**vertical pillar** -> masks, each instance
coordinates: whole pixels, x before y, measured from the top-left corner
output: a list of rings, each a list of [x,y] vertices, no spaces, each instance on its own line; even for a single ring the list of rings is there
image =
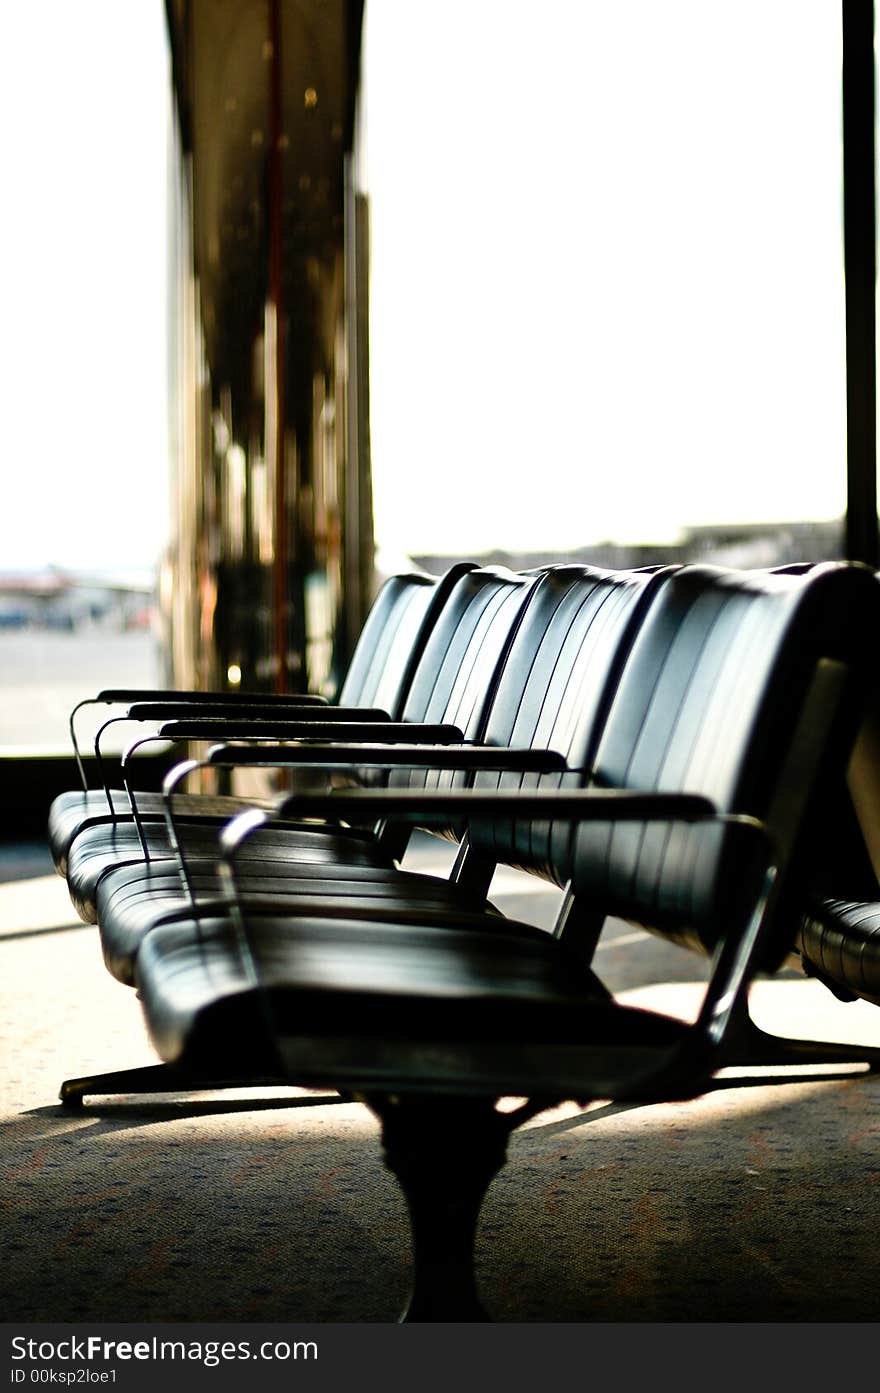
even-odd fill
[[[351,634],[344,616],[361,615],[373,568],[366,424],[365,358],[354,355],[358,325],[349,322],[349,306],[364,306],[365,261],[353,262],[345,285],[346,174],[355,138],[362,0],[166,0],[178,134],[174,152],[178,366],[171,384],[176,414],[188,427],[176,434],[177,529],[166,586],[174,685],[255,691],[305,689],[331,693],[350,656]],[[346,397],[345,385],[356,369],[361,390]],[[345,445],[356,442],[360,455],[348,461]]]
[[[283,189],[281,80],[282,64],[279,0],[270,0],[269,126],[268,181],[268,292],[266,308],[265,361],[265,434],[267,461],[273,481],[275,544],[272,586],[273,636],[276,663],[275,686],[278,693],[288,692],[288,559],[289,547],[284,439],[284,309],[282,297],[282,193]]]
[[[873,0],[842,0],[843,46],[843,120],[844,252],[846,295],[847,463],[846,555],[849,559],[862,561],[876,568],[880,562],[878,539],[876,459],[876,317],[875,305],[876,259],[874,19]]]

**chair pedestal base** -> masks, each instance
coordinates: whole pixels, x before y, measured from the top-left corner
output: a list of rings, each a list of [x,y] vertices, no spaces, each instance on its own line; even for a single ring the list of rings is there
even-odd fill
[[[863,1063],[868,1065],[872,1072],[880,1070],[880,1048],[866,1045],[788,1038],[764,1030],[755,1023],[744,1005],[730,1026],[717,1067],[840,1065]]]
[[[289,1086],[289,1080],[279,1075],[261,1077],[249,1076],[231,1079],[217,1078],[200,1078],[165,1064],[153,1065],[70,1079],[62,1084],[59,1097],[64,1108],[71,1110],[81,1109],[88,1095],[142,1095],[175,1092],[187,1092],[228,1088]]]
[[[490,1182],[505,1162],[508,1135],[521,1119],[497,1112],[490,1100],[403,1098],[366,1099],[381,1121],[385,1163],[398,1179],[408,1205],[412,1233],[413,1281],[410,1300],[400,1322],[474,1322],[490,1320],[477,1294],[474,1270],[474,1246],[479,1213]]]

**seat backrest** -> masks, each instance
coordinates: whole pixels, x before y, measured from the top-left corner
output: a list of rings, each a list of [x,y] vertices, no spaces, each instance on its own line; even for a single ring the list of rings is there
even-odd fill
[[[598,739],[621,668],[643,616],[674,567],[615,573],[584,565],[561,565],[546,572],[536,585],[511,644],[482,735],[486,744],[552,750],[565,757],[569,773],[529,774],[480,772],[473,781],[480,788],[530,789],[579,786],[587,779]],[[569,878],[570,825],[566,822],[513,821],[475,820],[469,828],[469,841],[474,853],[493,862],[515,865],[561,884]]]
[[[517,573],[500,565],[475,568],[457,579],[425,643],[423,653],[415,669],[401,718],[406,721],[446,722],[458,725],[467,739],[480,739],[489,701],[500,664],[507,651],[522,609],[536,583],[536,577]]]
[[[482,740],[486,718],[501,668],[528,598],[537,583],[537,576],[516,573],[498,565],[473,569],[456,580],[428,636],[420,659],[416,666],[402,714],[403,721],[453,724],[459,728],[468,743]],[[389,783],[394,787],[447,787],[456,777],[445,770],[399,769],[390,774]]]
[[[474,570],[458,580],[429,636],[404,709],[405,720],[454,723],[468,741],[500,747],[549,750],[564,757],[572,773],[537,775],[451,772],[442,768],[392,771],[390,786],[444,788],[473,784],[491,787],[556,786],[583,782],[619,670],[645,607],[671,570],[614,573],[580,564],[516,574],[498,566]],[[561,884],[569,877],[570,824],[523,822],[505,826],[489,820],[452,826],[440,817],[424,824],[442,835],[460,837],[466,830],[472,852],[485,864],[504,862],[533,870]]]
[[[453,578],[440,607],[434,610],[433,621],[413,671],[401,714],[403,722],[457,725],[466,741],[480,741],[496,679],[524,605],[537,581],[533,575],[521,575],[502,566],[468,567]],[[394,787],[445,787],[451,782],[451,774],[424,769],[397,769],[387,775],[378,769],[358,769],[359,782],[369,784],[387,783]],[[445,818],[426,823],[440,836],[458,836]]]
[[[745,573],[698,566],[683,567],[666,582],[644,619],[622,671],[595,756],[594,780],[599,786],[703,794],[723,812],[749,813],[768,824],[782,876],[776,939],[767,946],[765,966],[776,966],[793,940],[795,921],[784,910],[798,900],[798,880],[809,864],[810,838],[821,821],[822,789],[838,781],[845,769],[866,697],[876,677],[875,635],[880,614],[880,591],[867,568],[831,562],[800,574]],[[712,824],[583,823],[574,837],[573,888],[583,907],[626,918],[711,953],[754,894],[742,855],[745,832]]]
[[[472,563],[457,563],[441,578],[417,572],[394,575],[383,584],[367,616],[337,698],[339,705],[379,708],[397,719],[401,714],[408,690],[432,626],[460,576],[472,568]]]

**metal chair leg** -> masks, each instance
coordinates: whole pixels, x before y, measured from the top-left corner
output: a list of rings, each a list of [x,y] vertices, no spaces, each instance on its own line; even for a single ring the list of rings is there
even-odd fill
[[[198,1077],[176,1069],[166,1063],[70,1079],[63,1082],[60,1091],[61,1105],[70,1110],[81,1109],[87,1095],[116,1095],[135,1094],[139,1095],[252,1086],[288,1086],[289,1080],[279,1075],[261,1077],[249,1076],[231,1079]]]
[[[505,1161],[508,1135],[522,1118],[496,1112],[492,1100],[401,1097],[365,1100],[381,1120],[385,1162],[398,1179],[406,1199],[410,1216],[413,1255],[413,1280],[411,1296],[400,1322],[475,1322],[489,1319],[477,1293],[474,1270],[474,1245],[479,1212],[489,1184]]]
[[[761,1028],[753,1021],[746,1004],[738,1013],[728,1032],[722,1057],[717,1067],[779,1066],[828,1065],[864,1063],[873,1071],[880,1070],[880,1048],[866,1045],[790,1038],[776,1035]]]

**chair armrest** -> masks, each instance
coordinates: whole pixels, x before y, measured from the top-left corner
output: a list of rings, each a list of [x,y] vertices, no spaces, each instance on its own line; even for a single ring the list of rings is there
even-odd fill
[[[318,793],[287,794],[277,800],[272,810],[263,814],[265,820],[286,817],[295,809],[299,816],[359,818],[370,811],[378,816],[418,816],[426,810],[460,815],[543,818],[558,818],[571,821],[624,820],[744,821],[760,829],[762,825],[757,819],[719,813],[712,801],[698,794],[645,792],[622,789],[581,788],[577,789],[520,790],[342,789]],[[232,827],[232,822],[221,832],[221,842]]]
[[[353,819],[422,817],[427,813],[515,818],[555,818],[575,822],[603,820],[724,821],[746,822],[763,831],[763,824],[751,817],[719,814],[714,804],[702,795],[637,792],[632,790],[584,788],[572,790],[514,791],[500,790],[446,790],[420,789],[341,789],[318,793],[305,792],[281,797],[270,810],[249,809],[233,818],[221,831],[218,840],[221,858],[233,880],[235,856],[243,844],[259,829],[294,812],[300,817]],[[172,770],[165,780],[166,801],[170,816],[171,794],[180,776]]]
[[[405,766],[450,767],[471,770],[509,770],[535,773],[565,771],[564,758],[558,752],[529,749],[517,750],[503,747],[449,746],[371,747],[358,744],[346,747],[327,744],[320,747],[305,745],[272,747],[216,746],[206,759],[183,761],[168,772],[163,783],[165,818],[171,846],[177,859],[184,889],[190,904],[196,903],[184,850],[177,831],[173,800],[175,789],[195,771],[210,765],[234,767],[239,763],[281,767],[306,763],[334,768],[368,764]],[[268,814],[256,809],[261,823],[285,816],[280,804]],[[135,821],[139,822],[130,787],[126,781]],[[136,742],[125,755],[126,761],[140,742]],[[147,860],[149,856],[145,840],[140,836]],[[296,798],[290,800],[290,808],[296,807]],[[407,800],[406,807],[412,808],[412,800]],[[340,749],[346,753],[340,760]],[[331,816],[337,816],[335,805]]]
[[[101,690],[91,701],[98,703],[115,704],[126,704],[134,702],[183,702],[197,704],[219,702],[230,705],[258,703],[264,705],[290,704],[326,705],[327,698],[318,694],[281,694],[239,691],[211,691],[180,689],[115,688]]]
[[[332,750],[342,742],[341,749],[354,742],[411,743],[420,737],[431,744],[461,743],[464,735],[457,727],[444,725],[419,725],[387,722],[329,722],[301,719],[281,722],[259,721],[205,722],[185,720],[168,722],[160,727],[158,734],[167,739],[216,739],[222,736],[227,741],[247,741],[256,743],[236,745],[235,749],[244,756],[235,762],[241,764],[282,764],[294,761],[301,741],[318,742]],[[278,758],[267,760],[260,755],[267,742],[288,741],[287,745],[272,744],[268,747],[277,752]],[[220,759],[209,762],[220,765],[224,762]]]
[[[280,764],[294,762],[300,741],[321,741],[331,750],[342,740],[349,742],[412,742],[421,732],[425,740],[435,744],[462,742],[462,732],[455,726],[429,725],[423,727],[387,722],[330,722],[306,720],[284,721],[259,721],[207,722],[183,720],[168,722],[159,728],[159,735],[169,739],[216,739],[222,735],[227,741],[290,741],[288,746],[274,744],[269,747],[278,753],[278,758],[267,760],[259,756],[264,745],[238,746],[244,757],[234,762],[241,764]],[[215,764],[222,764],[223,760],[211,760]]]
[[[124,719],[135,721],[166,721],[175,719],[214,722],[213,731],[217,730],[221,721],[232,720],[239,725],[253,721],[270,722],[276,726],[288,720],[317,720],[325,724],[350,721],[367,721],[373,724],[387,724],[390,720],[388,713],[378,708],[348,708],[316,706],[295,700],[267,704],[255,698],[251,704],[229,704],[220,701],[202,704],[197,710],[193,704],[173,702],[140,702],[132,704],[125,713]]]
[[[410,742],[414,733],[425,735],[426,744],[401,743],[384,745],[375,741],[375,731],[367,730],[371,743],[324,743],[289,746],[281,745],[244,746],[224,744],[208,751],[206,763],[215,766],[235,765],[272,767],[307,764],[339,769],[353,766],[431,768],[469,771],[490,770],[540,773],[568,771],[566,761],[560,753],[527,747],[519,748],[443,743],[447,731],[455,732],[455,739],[461,742],[461,734],[454,727],[406,726],[398,738]],[[384,740],[386,730],[384,726],[380,732]]]
[[[240,707],[253,705],[255,694],[246,692],[207,692],[188,689],[128,688],[109,688],[100,690],[97,695],[77,702],[69,713],[68,726],[75,760],[83,792],[88,790],[88,783],[76,733],[76,717],[81,710],[91,705],[126,705],[132,703],[160,702],[165,703],[172,702],[184,705],[186,713],[194,706],[202,707],[218,701],[234,710]],[[257,694],[261,705],[273,708],[279,705],[289,705],[326,707],[327,699],[317,694],[286,695],[268,694]]]

